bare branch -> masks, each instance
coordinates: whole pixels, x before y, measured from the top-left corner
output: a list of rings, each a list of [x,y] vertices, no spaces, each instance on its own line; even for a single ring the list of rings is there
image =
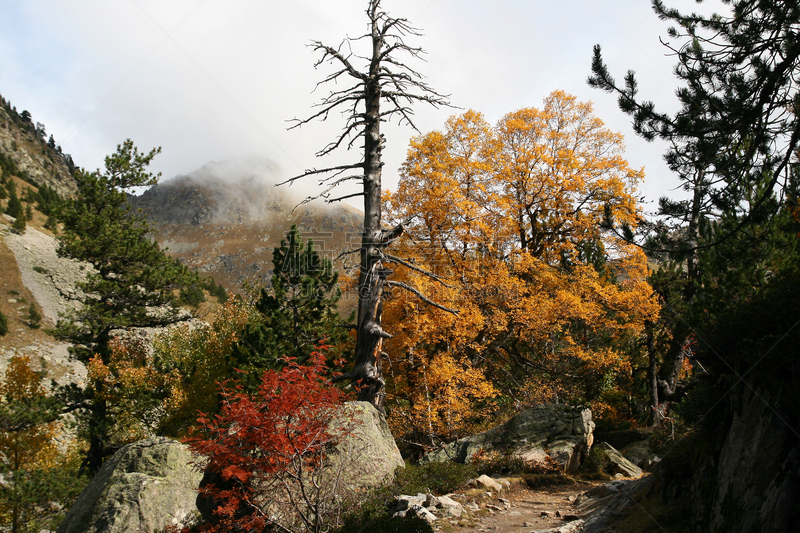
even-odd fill
[[[389,286],[401,288],[415,294],[420,299],[426,303],[436,308],[455,315],[459,315],[458,311],[444,306],[429,299],[416,289],[404,283],[392,280],[388,280],[384,283]]]
[[[289,179],[275,185],[276,186],[284,185],[288,183],[292,183],[297,180],[308,176],[329,173],[337,171],[343,171],[356,168],[363,168],[363,163],[358,164],[343,165],[321,169],[308,169],[302,174]]]
[[[387,262],[399,264],[426,276],[436,281],[445,287],[453,289],[455,287],[445,282],[443,278],[410,262],[389,254],[383,254]]]
[[[364,192],[356,192],[358,193],[354,193],[342,196],[336,198],[330,199],[324,196],[326,203],[330,203],[337,202],[350,198],[356,197],[365,195],[364,194]]]

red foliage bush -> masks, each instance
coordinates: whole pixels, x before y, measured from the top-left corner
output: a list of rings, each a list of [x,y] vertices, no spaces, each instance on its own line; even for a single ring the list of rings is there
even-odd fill
[[[343,402],[343,393],[331,385],[324,375],[325,357],[322,350],[315,352],[303,366],[291,360],[282,371],[266,371],[255,395],[249,396],[239,387],[224,387],[222,391],[223,405],[220,413],[211,419],[203,416],[198,419],[199,426],[189,444],[195,456],[204,457],[207,478],[213,481],[201,488],[201,497],[212,503],[214,517],[201,529],[216,532],[243,531],[263,531],[273,526],[282,531],[322,531],[342,498],[336,485],[337,476],[325,471],[324,466],[328,452],[346,432],[331,428],[338,406]]]

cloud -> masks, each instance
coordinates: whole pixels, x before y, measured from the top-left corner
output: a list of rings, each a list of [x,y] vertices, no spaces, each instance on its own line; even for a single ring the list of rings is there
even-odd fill
[[[277,163],[283,180],[311,167],[327,166],[358,157],[357,153],[341,154],[322,162],[313,155],[339,132],[342,122],[335,114],[327,121],[287,132],[288,119],[307,116],[322,96],[344,85],[314,89],[316,83],[331,70],[326,65],[314,70],[316,57],[306,45],[315,38],[337,46],[345,35],[356,36],[365,31],[364,0],[268,2],[201,0],[133,0],[126,2],[75,0],[68,2],[30,1],[5,3],[0,31],[0,92],[20,109],[28,108],[80,165],[94,169],[123,139],[132,138],[142,150],[161,145],[163,151],[152,166],[169,178],[207,163],[258,154]],[[667,30],[642,0],[607,1],[571,0],[568,6],[540,0],[498,0],[491,2],[444,0],[384,0],[384,6],[392,15],[406,17],[425,34],[409,41],[427,50],[426,62],[413,64],[439,92],[451,94],[454,105],[482,111],[490,121],[523,106],[537,106],[550,91],[560,88],[596,103],[597,114],[628,139],[628,157],[634,166],[647,165],[648,178],[643,191],[651,197],[668,192],[672,178],[659,158],[664,146],[648,145],[633,136],[628,118],[616,109],[615,98],[586,87],[592,44],[601,43],[612,70],[620,78],[629,67],[640,73],[641,95],[661,103],[674,101],[670,59],[657,39]],[[393,188],[413,130],[386,123],[387,146],[384,185]],[[423,132],[441,128],[446,118],[458,110],[415,107],[418,128]],[[688,10],[697,9],[692,0],[676,0],[669,3]],[[311,183],[293,188],[311,189]]]

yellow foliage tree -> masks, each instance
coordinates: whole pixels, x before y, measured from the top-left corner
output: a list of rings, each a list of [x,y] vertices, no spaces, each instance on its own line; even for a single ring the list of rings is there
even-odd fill
[[[151,349],[142,337],[131,335],[118,337],[111,343],[112,353],[107,365],[98,357],[93,358],[88,366],[88,379],[103,392],[103,398],[114,415],[114,426],[110,432],[116,446],[156,434],[178,436],[196,421],[199,412],[211,413],[217,409],[219,382],[234,377],[234,369],[228,364],[231,350],[244,326],[254,315],[254,307],[240,298],[232,298],[221,307],[213,325],[180,324],[155,337]]]
[[[0,527],[13,533],[40,529],[52,525],[53,513],[40,507],[48,501],[68,505],[82,485],[74,471],[69,472],[73,477],[68,482],[63,479],[64,470],[77,470],[77,454],[62,450],[57,445],[57,436],[59,432],[58,407],[41,383],[41,376],[31,368],[29,357],[14,356],[9,361],[8,366],[0,381],[0,472],[4,478],[0,488]],[[73,487],[65,487],[65,482]]]
[[[441,392],[441,400],[458,397],[464,412],[481,406],[500,389],[523,403],[542,401],[589,402],[606,409],[602,396],[631,374],[631,349],[636,352],[646,319],[653,319],[658,308],[646,279],[646,257],[611,230],[611,219],[631,229],[640,220],[634,190],[644,174],[624,161],[622,136],[609,131],[592,112],[592,106],[558,90],[547,97],[541,109],[528,108],[509,113],[492,128],[479,113],[472,111],[450,118],[443,129],[413,139],[396,193],[384,197],[390,217],[407,225],[407,239],[398,245],[410,260],[397,277],[445,306],[458,309],[458,317],[397,294],[387,306],[387,317],[399,332],[386,346],[397,375],[392,415],[396,426],[412,427],[421,434],[452,438],[467,430],[457,424],[438,428],[437,395],[421,391],[433,375],[445,375],[455,362],[481,380],[464,383],[447,377],[446,384],[461,395]],[[442,279],[427,278],[419,269],[430,270]],[[426,421],[414,414],[431,412]],[[424,361],[423,378],[416,377]]]

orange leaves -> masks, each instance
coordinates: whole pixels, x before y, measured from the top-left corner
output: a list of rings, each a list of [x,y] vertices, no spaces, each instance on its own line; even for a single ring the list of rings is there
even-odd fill
[[[386,303],[385,320],[397,334],[385,344],[397,370],[395,410],[420,433],[452,437],[464,429],[464,418],[443,416],[450,404],[477,407],[499,390],[525,399],[526,391],[570,401],[590,401],[617,385],[618,377],[630,372],[630,360],[646,320],[654,320],[659,308],[646,281],[647,265],[643,252],[609,232],[609,223],[635,227],[640,217],[634,190],[644,173],[631,168],[623,157],[623,137],[605,128],[601,120],[592,114],[592,106],[558,90],[547,97],[542,108],[526,108],[507,114],[493,127],[474,110],[449,119],[442,130],[413,139],[397,191],[387,198],[387,211],[393,220],[407,222],[406,239],[394,244],[393,252],[444,278],[446,286],[399,265],[395,275],[433,299],[460,312],[457,317],[429,307],[401,293]],[[459,379],[446,371],[460,365]]]

